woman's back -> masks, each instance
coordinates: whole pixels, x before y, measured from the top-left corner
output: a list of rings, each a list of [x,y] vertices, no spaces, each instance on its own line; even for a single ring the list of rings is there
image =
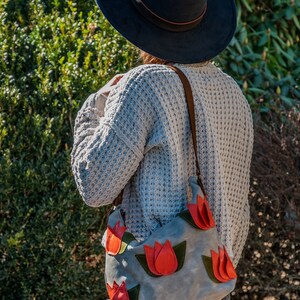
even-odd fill
[[[147,238],[151,232],[170,221],[179,212],[185,208],[186,197],[191,198],[188,182],[189,177],[196,174],[195,159],[187,106],[182,85],[176,73],[164,65],[144,65],[129,71],[112,91],[107,99],[104,112],[82,108],[76,121],[74,146],[72,154],[73,168],[79,190],[87,203],[93,207],[111,203],[121,190],[125,186],[122,206],[126,214],[126,227],[140,240]],[[186,65],[176,64],[187,76],[191,84],[195,101],[198,153],[203,181],[222,242],[226,246],[236,266],[247,236],[249,221],[248,193],[249,189],[249,173],[253,141],[253,128],[250,108],[240,89],[234,80],[212,64],[203,65],[199,64]],[[93,130],[82,126],[81,118],[95,118],[96,122]],[[97,101],[101,95],[95,93],[92,98]]]

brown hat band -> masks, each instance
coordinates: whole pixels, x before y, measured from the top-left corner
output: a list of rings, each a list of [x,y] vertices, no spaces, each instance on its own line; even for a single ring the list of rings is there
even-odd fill
[[[164,29],[167,30],[177,32],[187,31],[193,28],[198,24],[200,23],[204,16],[207,8],[207,2],[205,5],[203,11],[200,16],[190,21],[186,22],[178,22],[170,21],[166,19],[161,17],[155,13],[148,7],[144,4],[142,0],[131,0],[134,5],[143,16],[151,22],[159,27]]]

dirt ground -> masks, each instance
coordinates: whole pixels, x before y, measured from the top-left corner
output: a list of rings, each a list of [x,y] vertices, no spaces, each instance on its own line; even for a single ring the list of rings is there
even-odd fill
[[[239,279],[236,290],[233,295],[232,299],[258,299],[271,300],[300,299],[300,168],[300,113],[291,112],[280,118],[268,115],[268,125],[254,115],[255,135],[251,172],[251,188],[249,198],[251,209],[251,219],[250,230],[243,256],[238,266]]]

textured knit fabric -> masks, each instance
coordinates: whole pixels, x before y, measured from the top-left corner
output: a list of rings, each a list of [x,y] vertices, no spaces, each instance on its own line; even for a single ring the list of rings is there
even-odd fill
[[[144,240],[154,230],[170,221],[179,212],[185,209],[187,199],[191,199],[191,192],[188,182],[189,176],[196,175],[196,167],[187,107],[182,84],[177,74],[164,65],[143,65],[133,69],[126,74],[111,91],[106,101],[100,91],[90,95],[78,113],[75,124],[74,143],[71,157],[73,171],[78,189],[84,200],[90,206],[95,207],[111,204],[125,186],[122,206],[126,213],[126,225],[129,231],[133,233],[138,240]],[[250,168],[253,143],[253,126],[250,108],[237,83],[213,64],[204,65],[196,64],[188,65],[176,64],[186,75],[191,83],[195,104],[198,153],[202,178],[222,243],[226,246],[235,266],[238,262],[248,233],[249,221],[249,209],[248,200]]]

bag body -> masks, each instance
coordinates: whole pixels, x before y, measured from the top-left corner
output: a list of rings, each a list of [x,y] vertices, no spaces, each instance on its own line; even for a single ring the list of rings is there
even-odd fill
[[[222,299],[234,289],[236,282],[236,275],[229,257],[219,241],[217,230],[208,210],[202,203],[202,217],[198,202],[205,198],[195,176],[191,176],[188,181],[192,191],[192,201],[186,205],[190,208],[182,212],[170,222],[156,230],[143,242],[137,242],[130,233],[126,231],[126,220],[123,219],[121,206],[117,207],[111,214],[108,221],[108,228],[104,237],[106,249],[105,281],[111,299],[150,300],[171,298],[181,300],[190,299],[213,300]],[[203,230],[198,227],[202,223],[209,223],[213,226],[208,225],[208,229]],[[197,209],[197,213],[191,213],[193,207]],[[172,274],[163,275],[168,272]]]

